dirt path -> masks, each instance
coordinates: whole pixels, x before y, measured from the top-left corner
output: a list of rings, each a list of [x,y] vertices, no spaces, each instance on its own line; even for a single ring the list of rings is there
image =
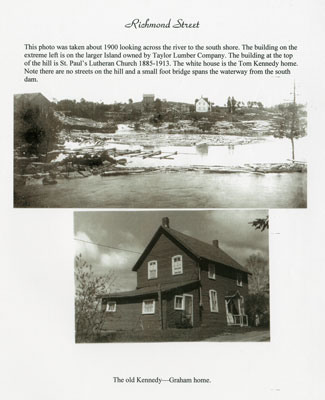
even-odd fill
[[[232,333],[220,335],[205,340],[203,341],[224,342],[259,342],[270,341],[270,333],[271,332],[263,330],[263,331],[258,330],[260,331],[255,331],[239,333]]]

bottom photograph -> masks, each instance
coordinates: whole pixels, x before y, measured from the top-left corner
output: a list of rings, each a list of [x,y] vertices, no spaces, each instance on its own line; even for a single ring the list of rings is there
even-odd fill
[[[270,340],[269,235],[269,223],[268,210],[250,210],[176,211],[86,211],[74,212],[74,230],[75,252],[74,268],[75,278],[75,342],[80,343],[208,341],[215,342],[261,342]]]

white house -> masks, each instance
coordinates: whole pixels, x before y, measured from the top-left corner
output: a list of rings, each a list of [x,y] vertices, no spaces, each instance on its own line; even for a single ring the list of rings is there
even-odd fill
[[[207,112],[211,111],[211,104],[208,100],[208,98],[203,98],[201,95],[201,98],[195,101],[195,108],[196,112]]]

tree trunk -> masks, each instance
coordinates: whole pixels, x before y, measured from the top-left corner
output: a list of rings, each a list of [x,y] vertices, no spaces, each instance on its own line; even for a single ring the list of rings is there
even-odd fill
[[[295,153],[294,142],[294,138],[290,138],[292,147],[292,160],[294,163],[295,159]]]

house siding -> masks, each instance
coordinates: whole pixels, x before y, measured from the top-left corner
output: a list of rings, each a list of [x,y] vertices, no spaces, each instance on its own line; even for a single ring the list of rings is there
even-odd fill
[[[196,108],[196,112],[206,112],[210,111],[210,104],[204,99],[202,98],[197,101],[195,106]]]
[[[225,302],[225,296],[237,292],[246,299],[248,292],[247,273],[242,272],[243,282],[243,287],[237,286],[237,271],[219,264],[212,264],[216,266],[216,280],[208,278],[208,263],[203,263],[201,267],[201,285],[202,307],[202,327],[206,326],[210,327],[223,328],[227,326]],[[218,306],[218,312],[210,312],[210,305],[209,290],[217,290]]]
[[[116,300],[116,310],[115,312],[105,312],[104,319],[103,330],[137,330],[158,329],[160,328],[159,307],[157,299],[155,299],[155,314],[142,314],[142,305],[143,299],[137,298],[132,299],[120,299]],[[106,309],[106,303],[103,299],[103,308]],[[146,298],[151,300],[155,297],[153,296]],[[108,300],[111,301],[115,301],[115,300]]]
[[[225,329],[227,325],[227,321],[225,301],[226,296],[233,295],[237,292],[246,299],[248,292],[248,272],[241,272],[242,280],[242,286],[237,286],[237,276],[238,270],[234,267],[226,266],[220,262],[210,261],[206,258],[197,258],[179,242],[167,233],[162,233],[158,230],[152,242],[140,258],[133,270],[137,272],[137,289],[150,288],[150,290],[136,291],[131,294],[112,297],[110,301],[116,301],[116,312],[105,312],[104,330],[152,330],[174,328],[181,328],[185,312],[181,310],[175,310],[174,305],[176,295],[188,294],[193,296],[193,327],[204,327],[213,328],[216,332]],[[172,275],[172,256],[181,255],[183,263],[183,273],[178,275]],[[155,314],[142,314],[142,303],[144,299],[155,299]],[[148,265],[149,261],[157,261],[158,269],[158,277],[154,279],[148,279]],[[216,290],[218,301],[218,312],[211,312],[209,290]],[[208,264],[214,265],[216,278],[211,280],[208,276]],[[106,309],[107,299],[103,299],[103,308]],[[166,288],[166,284],[174,284]],[[209,252],[208,257],[214,257]]]
[[[199,289],[197,288],[191,290],[184,288],[186,289],[180,289],[172,293],[168,293],[165,298],[165,302],[163,304],[164,312],[167,316],[166,323],[166,328],[176,328],[181,327],[182,316],[183,312],[182,310],[175,310],[174,305],[174,299],[176,295],[188,294],[193,296],[193,327],[200,327],[200,318],[199,295]]]
[[[175,283],[182,283],[184,282],[198,279],[199,275],[198,269],[195,261],[168,238],[162,234],[154,246],[137,271],[137,288],[152,286],[157,286],[158,284]],[[182,255],[183,263],[183,273],[178,275],[172,275],[172,257],[176,255]],[[148,261],[158,260],[158,278],[148,280]]]

